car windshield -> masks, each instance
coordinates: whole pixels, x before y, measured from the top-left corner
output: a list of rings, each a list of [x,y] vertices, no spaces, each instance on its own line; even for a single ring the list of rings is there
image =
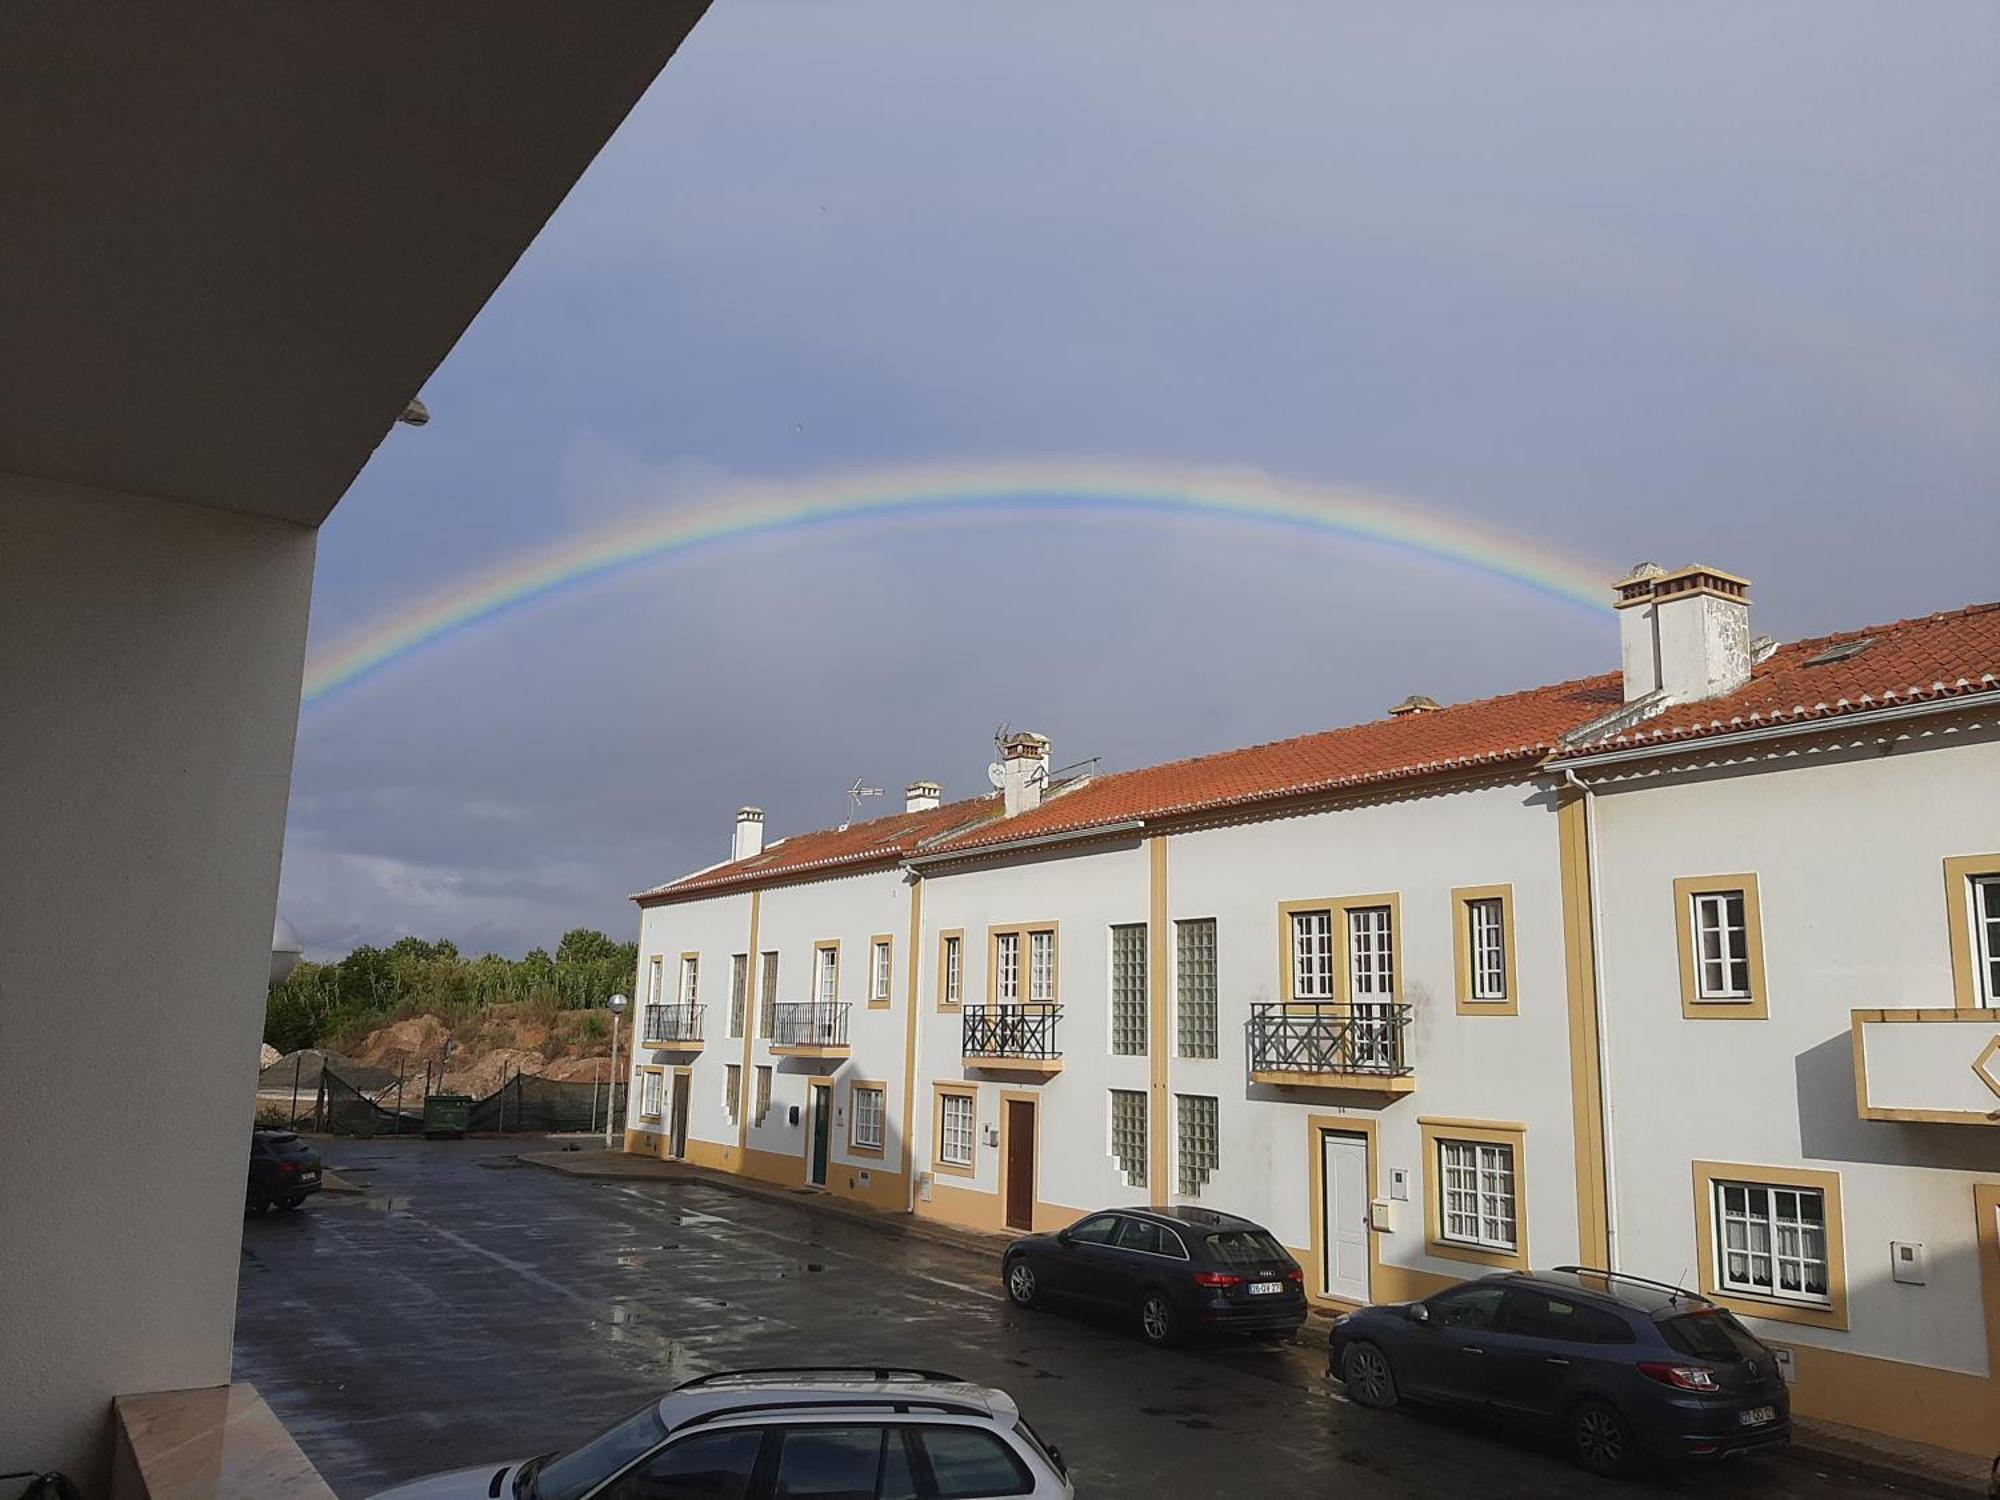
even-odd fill
[[[658,1403],[653,1401],[591,1440],[523,1473],[528,1485],[525,1495],[537,1500],[576,1500],[663,1441],[666,1431],[658,1416]]]
[[[1244,1229],[1210,1233],[1203,1238],[1210,1258],[1216,1263],[1235,1266],[1248,1266],[1285,1261],[1290,1257],[1270,1233],[1260,1229]]]
[[[1704,1358],[1727,1360],[1748,1359],[1764,1352],[1764,1347],[1728,1312],[1719,1310],[1690,1313],[1660,1320],[1658,1326],[1669,1344],[1681,1353]]]

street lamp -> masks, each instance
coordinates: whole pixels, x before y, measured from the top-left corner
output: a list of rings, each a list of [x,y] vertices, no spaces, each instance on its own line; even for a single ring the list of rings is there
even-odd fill
[[[619,1020],[628,1003],[626,996],[621,993],[611,996],[608,1003],[613,1017],[611,1039],[611,1065],[607,1096],[605,1131],[605,1145],[608,1150],[613,1144],[613,1125],[618,1067],[618,1034]]]

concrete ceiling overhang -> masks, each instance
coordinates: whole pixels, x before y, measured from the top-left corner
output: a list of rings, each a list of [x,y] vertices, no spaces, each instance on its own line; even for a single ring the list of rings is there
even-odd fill
[[[318,524],[705,9],[707,0],[145,0],[14,0],[0,12],[0,207],[0,471]]]

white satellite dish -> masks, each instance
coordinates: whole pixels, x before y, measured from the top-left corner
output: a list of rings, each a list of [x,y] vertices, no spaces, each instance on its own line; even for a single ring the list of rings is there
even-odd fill
[[[999,789],[1004,786],[1006,772],[1003,764],[997,761],[989,764],[987,771],[989,782],[994,788]]]

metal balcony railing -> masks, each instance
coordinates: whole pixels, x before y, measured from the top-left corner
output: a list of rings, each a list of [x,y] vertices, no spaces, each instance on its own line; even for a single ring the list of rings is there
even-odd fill
[[[1055,1033],[1062,1007],[1050,1004],[990,1005],[965,1005],[962,1014],[962,1055],[967,1058],[1007,1059],[1049,1061],[1062,1057]]]
[[[773,1007],[773,1025],[769,1041],[774,1047],[845,1047],[849,1045],[848,1025],[851,1006],[846,1003],[804,1003],[800,1004],[778,1004]]]
[[[1248,1026],[1252,1073],[1270,1072],[1309,1075],[1353,1074],[1398,1077],[1411,1073],[1404,1039],[1411,1012],[1407,1003],[1354,1003],[1254,1004]]]
[[[703,1024],[706,1006],[681,1004],[667,1005],[654,1004],[644,1007],[642,1026],[642,1045],[659,1046],[700,1042],[703,1037]]]

